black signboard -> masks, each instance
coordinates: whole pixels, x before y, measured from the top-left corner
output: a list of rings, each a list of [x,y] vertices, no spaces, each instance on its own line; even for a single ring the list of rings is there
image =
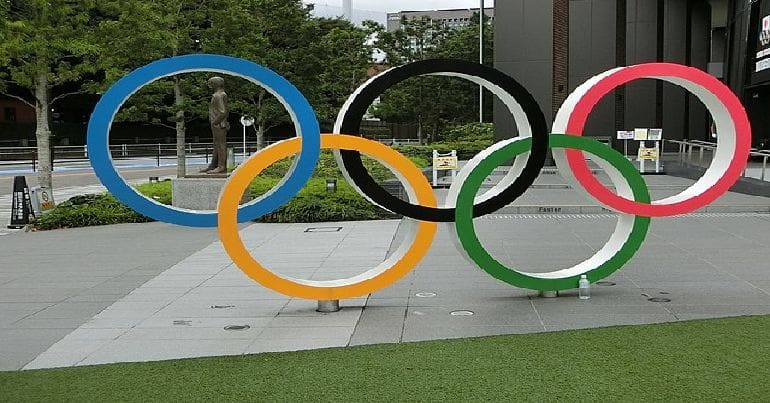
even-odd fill
[[[756,43],[754,53],[751,59],[751,83],[755,85],[770,82],[770,0],[763,0],[754,6],[755,8],[753,21],[755,21],[754,26],[750,31],[750,36],[749,43]]]
[[[8,227],[10,229],[21,229],[30,223],[31,218],[35,218],[32,207],[30,191],[28,187],[24,176],[18,176],[14,178],[11,218],[11,221]]]

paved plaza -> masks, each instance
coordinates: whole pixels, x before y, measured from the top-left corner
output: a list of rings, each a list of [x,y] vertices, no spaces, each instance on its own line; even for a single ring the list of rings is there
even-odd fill
[[[241,354],[507,334],[529,333],[770,313],[770,265],[767,260],[770,243],[770,214],[755,212],[770,208],[769,199],[730,193],[707,211],[676,218],[654,219],[645,245],[626,267],[592,289],[592,299],[581,302],[575,292],[564,292],[556,299],[540,298],[537,292],[517,289],[494,279],[462,257],[455,248],[446,226],[441,226],[429,254],[413,272],[389,288],[363,298],[342,301],[342,312],[326,314],[315,312],[316,302],[284,297],[252,281],[234,266],[218,241],[215,229],[191,229],[155,223],[29,233],[17,232],[0,237],[0,370],[11,370]],[[599,210],[577,214],[569,207],[592,205],[561,184],[558,175],[544,175],[522,200],[500,212],[475,221],[480,238],[493,256],[511,267],[533,272],[565,268],[590,256],[604,244],[615,226],[615,215]],[[310,279],[333,279],[361,273],[380,263],[397,248],[403,237],[403,222],[395,221],[307,224],[254,224],[242,226],[243,241],[259,261],[282,275]],[[654,197],[662,197],[693,182],[669,177],[646,177]],[[525,213],[517,206],[541,207],[547,210]]]

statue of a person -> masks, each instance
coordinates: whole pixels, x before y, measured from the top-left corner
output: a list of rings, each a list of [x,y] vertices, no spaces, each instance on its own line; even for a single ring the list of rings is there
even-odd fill
[[[211,174],[222,174],[227,172],[227,134],[230,128],[228,120],[229,114],[227,107],[227,95],[224,90],[224,79],[220,77],[212,77],[208,82],[208,86],[214,93],[211,100],[209,110],[209,116],[211,128],[213,135],[213,156],[210,165],[200,172]]]

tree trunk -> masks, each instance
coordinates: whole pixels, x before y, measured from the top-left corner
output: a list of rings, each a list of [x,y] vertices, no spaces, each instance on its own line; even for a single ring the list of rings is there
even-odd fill
[[[430,134],[430,141],[431,143],[435,143],[436,142],[436,138],[438,135],[438,124],[437,122],[435,126],[433,126],[433,133]]]
[[[266,95],[266,91],[262,90],[259,95],[258,100],[257,108],[258,112],[257,120],[258,124],[257,135],[257,151],[263,150],[265,145],[264,138],[266,127],[265,120],[263,115],[262,106],[264,99]]]
[[[257,135],[257,150],[259,151],[263,149],[264,149],[265,144],[264,139],[265,127],[264,122],[260,122],[258,126]]]
[[[418,116],[418,125],[417,130],[418,142],[421,146],[423,143],[423,132],[422,117],[420,116]]]
[[[174,85],[175,105],[178,109],[176,113],[176,136],[177,148],[176,152],[177,156],[177,174],[178,178],[184,178],[186,175],[186,132],[185,113],[182,107],[184,100],[184,95],[181,88],[179,76],[174,76]]]
[[[36,103],[35,107],[36,113],[36,129],[37,149],[39,166],[38,175],[38,180],[39,186],[53,189],[52,174],[51,136],[51,132],[49,124],[49,118],[50,106],[47,69],[38,73],[35,82],[35,89]]]

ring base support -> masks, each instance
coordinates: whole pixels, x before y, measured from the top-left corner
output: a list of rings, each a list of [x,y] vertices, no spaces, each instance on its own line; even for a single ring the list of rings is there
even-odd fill
[[[554,298],[558,298],[559,296],[559,292],[557,291],[540,291],[538,295],[541,298],[545,298],[549,299]]]
[[[318,304],[317,312],[324,313],[333,313],[341,311],[339,300],[328,300],[324,301],[320,300],[319,299]]]

